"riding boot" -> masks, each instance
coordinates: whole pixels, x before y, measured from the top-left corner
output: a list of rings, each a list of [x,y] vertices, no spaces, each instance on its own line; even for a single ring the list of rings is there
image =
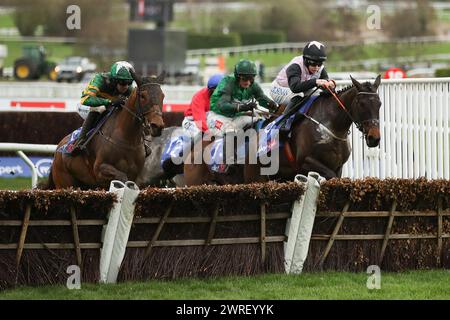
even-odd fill
[[[285,118],[280,124],[280,129],[279,129],[282,136],[285,137],[289,132],[289,131],[285,124],[287,120],[290,117],[289,114],[294,111],[292,110],[298,106],[298,101],[295,100],[297,99],[292,99],[288,104],[285,109],[283,113],[284,116],[285,114]]]
[[[297,101],[293,101],[296,99],[292,99],[288,104],[283,112],[283,115],[287,115],[288,114],[293,110],[296,105],[297,107]]]
[[[95,124],[99,114],[96,112],[90,112],[84,122],[81,130],[80,135],[74,145],[74,147],[71,153],[75,154],[80,151],[83,151],[84,147],[82,146],[85,142],[87,134],[90,130]]]

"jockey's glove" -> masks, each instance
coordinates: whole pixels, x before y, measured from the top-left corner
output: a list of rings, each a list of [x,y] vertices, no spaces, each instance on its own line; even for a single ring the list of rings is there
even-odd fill
[[[268,109],[272,112],[274,112],[278,109],[279,105],[274,101],[270,100],[267,105]]]
[[[123,107],[121,106],[125,103],[126,99],[125,97],[121,96],[111,101],[110,106],[115,107],[119,107],[117,108]]]
[[[257,106],[256,102],[250,102],[246,103],[243,103],[238,105],[237,110],[239,112],[251,111],[252,110],[257,107]]]

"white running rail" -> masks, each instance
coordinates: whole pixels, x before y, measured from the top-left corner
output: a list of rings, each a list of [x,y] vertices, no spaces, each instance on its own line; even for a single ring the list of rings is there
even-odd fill
[[[34,144],[12,143],[0,143],[0,151],[15,151],[23,161],[27,164],[30,169],[32,173],[31,182],[31,187],[36,189],[38,177],[37,169],[33,163],[24,152],[42,153],[49,154],[53,154],[56,150],[57,145],[41,144]]]

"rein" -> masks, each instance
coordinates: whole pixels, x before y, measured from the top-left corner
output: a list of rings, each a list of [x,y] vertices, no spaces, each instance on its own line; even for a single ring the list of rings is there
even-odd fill
[[[150,106],[148,110],[144,112],[140,102],[140,96],[141,88],[151,85],[156,85],[160,86],[160,84],[156,83],[148,83],[138,87],[137,92],[137,107],[138,113],[134,112],[127,107],[125,106],[122,107],[136,119],[145,127],[147,126],[146,120],[144,116],[147,114],[152,112],[157,114],[158,115],[162,116],[162,112],[161,111],[152,109],[152,107],[158,106],[160,105],[156,105]]]
[[[339,106],[343,109],[346,114],[359,130],[364,134],[365,134],[363,124],[367,122],[371,123],[375,125],[378,125],[379,121],[378,119],[370,119],[359,122],[354,119],[347,109],[342,101],[330,88],[326,87],[327,89],[336,100],[337,101]],[[360,95],[361,94],[373,95],[378,93],[374,92],[358,92],[356,96]],[[353,104],[356,99],[355,97],[355,99],[352,104]]]
[[[145,129],[149,126],[146,120],[145,115],[152,112],[158,115],[162,115],[161,111],[153,109],[152,107],[159,107],[159,105],[152,105],[148,104],[143,107],[150,106],[148,110],[144,112],[140,102],[140,96],[141,88],[151,85],[156,85],[161,86],[157,83],[148,83],[138,87],[137,90],[136,96],[137,101],[135,105],[137,104],[136,110],[137,108],[138,112],[131,111],[131,109],[124,105],[121,107],[124,109],[132,116],[141,123],[143,128]],[[125,143],[120,142],[113,139],[109,136],[106,136],[100,129],[99,134],[103,139],[116,146],[125,149],[131,150],[135,150],[139,148],[145,142],[145,138],[143,135],[141,142],[135,146],[131,146]]]
[[[118,141],[117,139],[115,140],[110,137],[105,135],[102,130],[99,130],[99,133],[100,137],[101,137],[108,142],[120,148],[125,149],[131,150],[135,150],[142,146],[143,139],[139,144],[132,146],[131,146],[127,143]]]

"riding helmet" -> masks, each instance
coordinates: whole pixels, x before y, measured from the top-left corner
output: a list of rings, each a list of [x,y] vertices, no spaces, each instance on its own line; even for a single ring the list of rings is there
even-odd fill
[[[223,79],[224,75],[222,74],[213,74],[209,79],[207,84],[207,88],[210,89],[216,88],[222,79]]]
[[[322,62],[326,60],[327,56],[325,50],[325,46],[321,43],[317,41],[312,41],[308,43],[307,43],[303,50],[303,57],[310,60],[317,62]]]
[[[110,78],[113,80],[118,80],[133,81],[133,78],[130,71],[134,70],[132,66],[129,62],[125,61],[118,61],[113,64],[110,71]]]
[[[243,59],[242,58],[235,66],[234,72],[235,78],[237,78],[241,75],[247,75],[256,76],[257,70],[255,63],[249,60]]]

